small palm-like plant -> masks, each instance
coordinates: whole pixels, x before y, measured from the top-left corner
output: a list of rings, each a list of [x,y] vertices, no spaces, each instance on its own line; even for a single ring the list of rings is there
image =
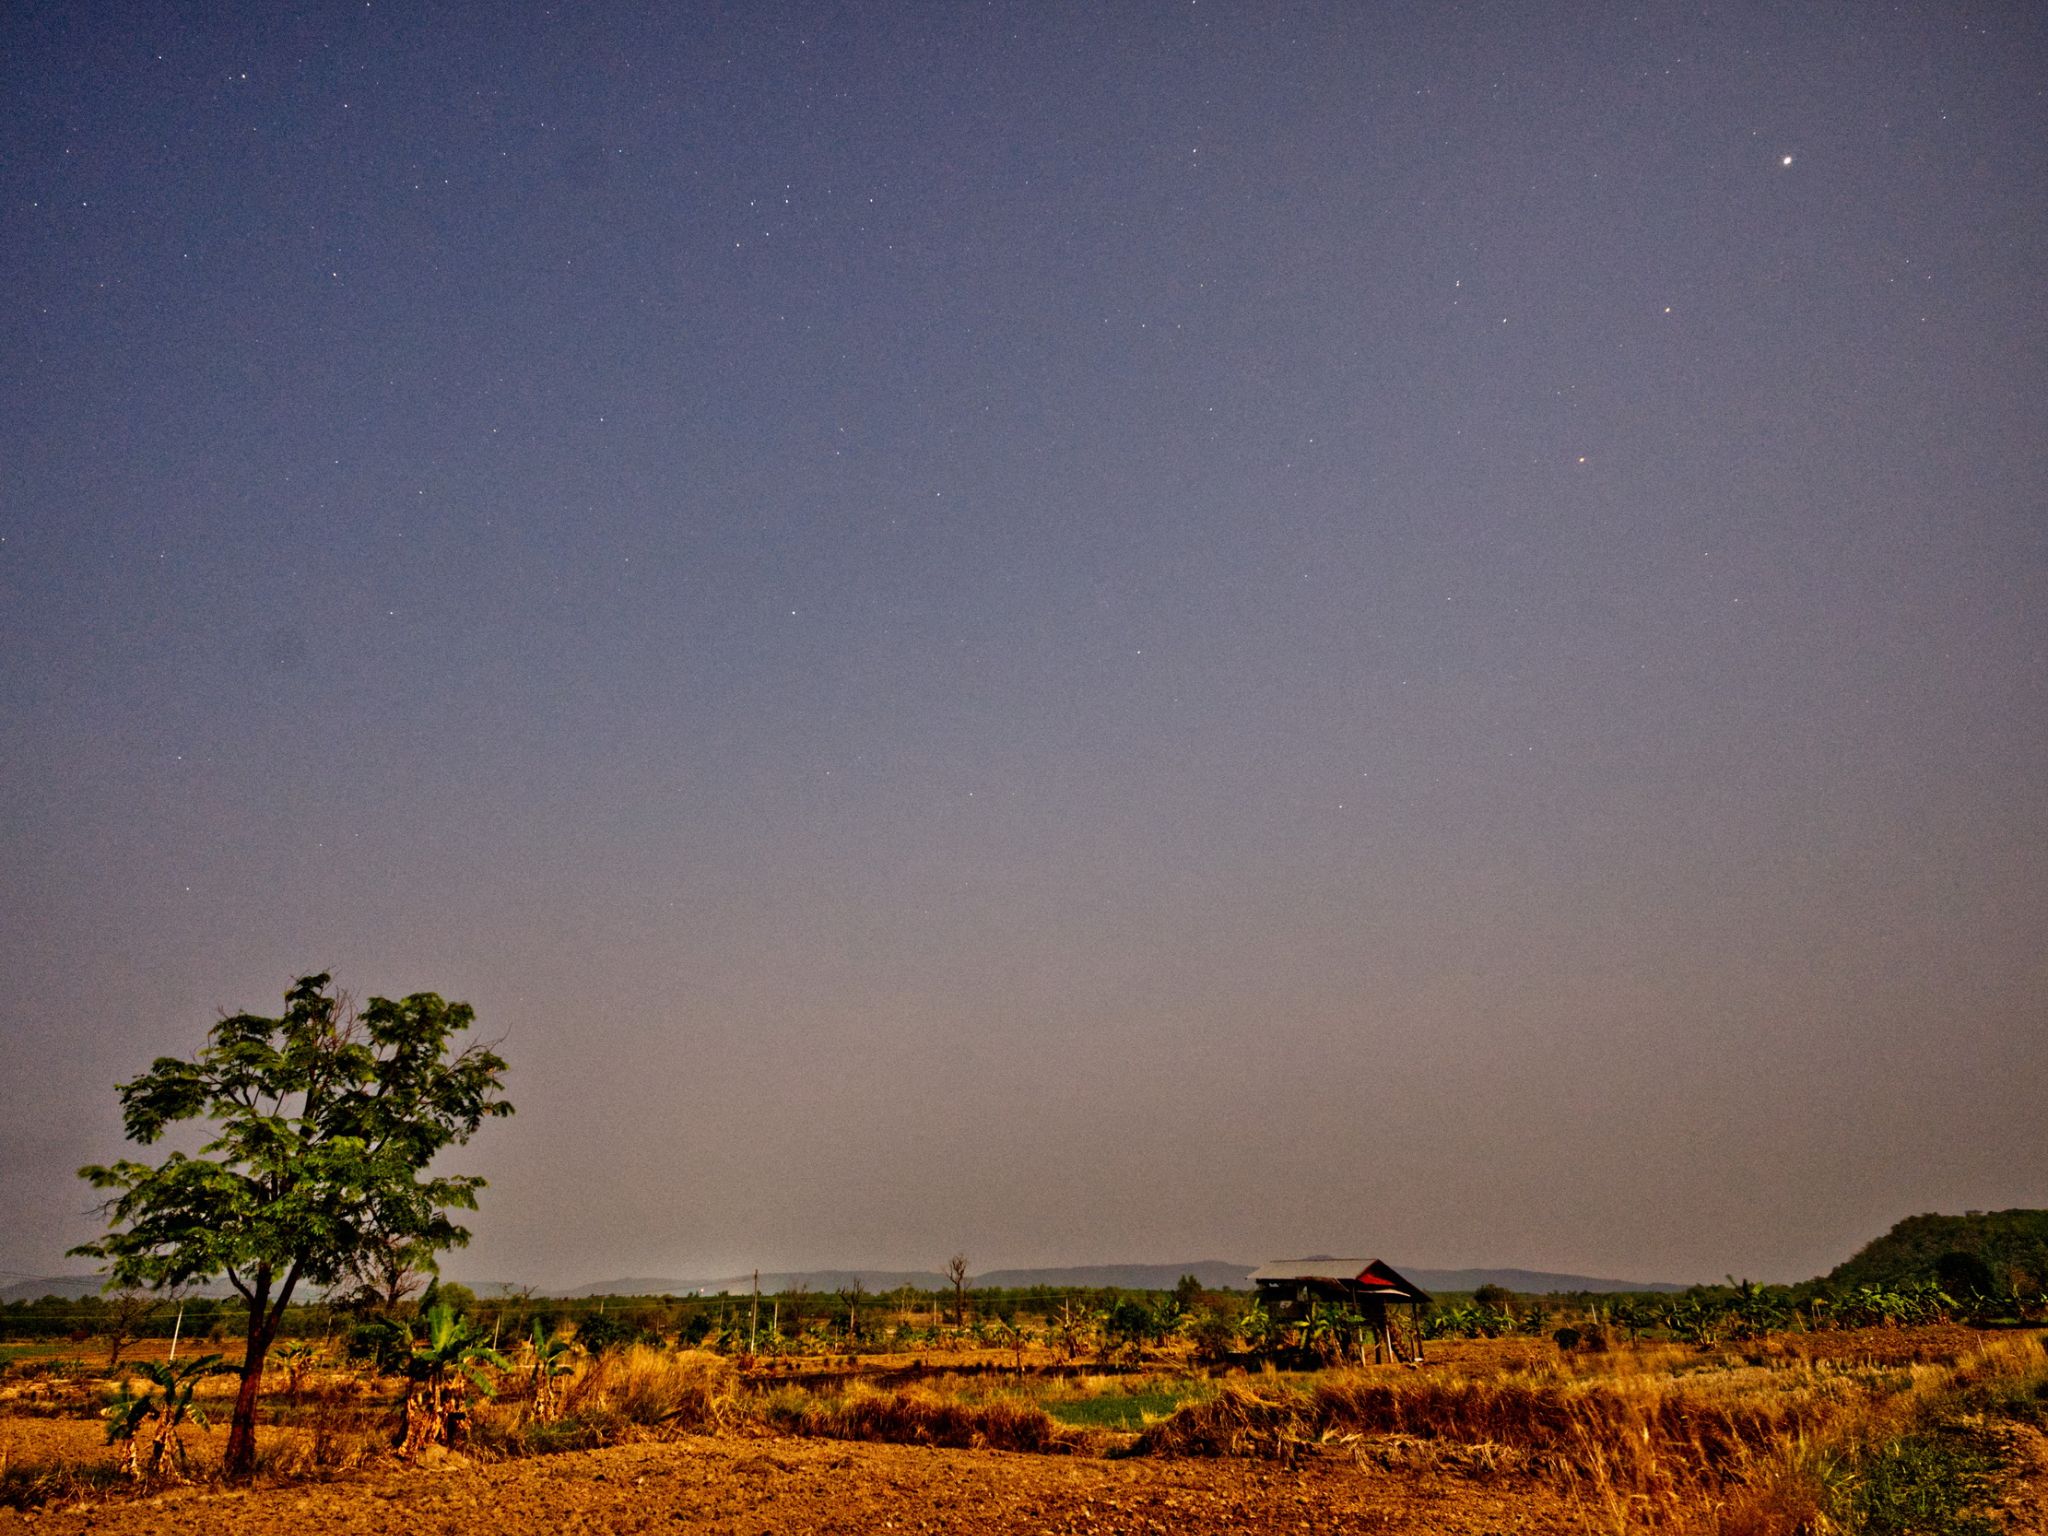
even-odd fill
[[[1698,1345],[1710,1345],[1719,1340],[1725,1328],[1726,1318],[1721,1310],[1700,1298],[1687,1298],[1668,1305],[1665,1314],[1665,1325],[1677,1342]]]
[[[1012,1351],[1017,1371],[1022,1372],[1025,1351],[1030,1337],[1016,1320],[997,1318],[990,1323],[989,1334],[995,1345]]]
[[[1069,1299],[1062,1302],[1059,1314],[1051,1320],[1052,1341],[1069,1364],[1076,1360],[1086,1345],[1094,1326],[1094,1319],[1090,1310]]]
[[[1263,1303],[1254,1301],[1247,1309],[1238,1322],[1238,1329],[1248,1348],[1259,1353],[1269,1351],[1277,1341],[1277,1329],[1273,1318]]]
[[[457,1447],[466,1437],[468,1420],[467,1389],[471,1385],[488,1397],[495,1388],[479,1367],[487,1364],[505,1370],[506,1360],[484,1342],[488,1335],[442,1303],[426,1313],[424,1338],[414,1339],[404,1367],[410,1386],[405,1403],[399,1445],[401,1459],[412,1460],[430,1446]]]
[[[146,1380],[138,1392],[132,1378],[124,1380],[118,1393],[103,1413],[108,1420],[107,1443],[126,1442],[122,1471],[136,1481],[149,1482],[164,1474],[167,1455],[181,1477],[188,1473],[188,1458],[181,1429],[188,1422],[205,1427],[210,1421],[193,1399],[197,1381],[222,1369],[222,1355],[212,1354],[180,1364],[143,1362],[136,1366]],[[143,1449],[144,1429],[149,1429],[147,1451]]]
[[[547,1333],[536,1319],[529,1347],[534,1418],[548,1423],[561,1416],[563,1383],[571,1368],[571,1356],[576,1346],[571,1340]]]
[[[1730,1280],[1736,1292],[1727,1309],[1733,1320],[1733,1336],[1739,1340],[1753,1339],[1783,1328],[1795,1314],[1783,1304],[1768,1286],[1759,1286],[1747,1279],[1736,1281],[1731,1275]]]
[[[1327,1360],[1333,1360],[1343,1347],[1338,1313],[1320,1300],[1310,1300],[1298,1328],[1298,1342],[1301,1349]]]
[[[1366,1363],[1367,1349],[1378,1350],[1380,1337],[1376,1320],[1348,1307],[1336,1313],[1333,1319],[1334,1327],[1323,1351],[1323,1359],[1334,1364],[1347,1353],[1354,1354],[1360,1364]],[[1392,1336],[1390,1331],[1385,1337],[1390,1344]]]
[[[275,1356],[286,1369],[288,1398],[295,1404],[300,1400],[308,1372],[321,1361],[321,1350],[317,1344],[306,1341],[294,1341],[278,1346],[274,1352]]]

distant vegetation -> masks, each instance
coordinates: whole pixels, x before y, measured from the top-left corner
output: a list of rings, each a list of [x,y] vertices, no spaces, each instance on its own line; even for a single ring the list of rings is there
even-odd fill
[[[1951,1281],[1968,1267],[1955,1263],[1957,1255],[1976,1260],[1989,1272],[1990,1285],[1998,1292],[2036,1293],[2048,1289],[2048,1210],[2012,1209],[1993,1212],[1971,1212],[1961,1216],[1926,1214],[1906,1218],[1830,1272],[1825,1283],[1839,1290],[1867,1286],[1897,1287],[1921,1283]],[[1948,1259],[1948,1274],[1943,1273],[1943,1259]]]

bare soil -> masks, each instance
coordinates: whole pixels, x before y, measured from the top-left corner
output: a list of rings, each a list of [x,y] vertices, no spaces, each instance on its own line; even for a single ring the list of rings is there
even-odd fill
[[[752,1536],[768,1533],[951,1533],[960,1536],[1042,1532],[1052,1536],[1162,1536],[1166,1533],[1441,1533],[1445,1536],[1577,1532],[1586,1526],[1556,1495],[1525,1479],[1472,1479],[1454,1468],[1384,1470],[1346,1455],[1316,1457],[1293,1469],[1236,1461],[1104,1460],[769,1438],[689,1438],[484,1465],[451,1456],[425,1469],[395,1469],[329,1483],[234,1491],[192,1486],[144,1500],[0,1515],[0,1532],[152,1536],[201,1531],[220,1536],[387,1532],[407,1536],[552,1536],[559,1532],[668,1532]]]

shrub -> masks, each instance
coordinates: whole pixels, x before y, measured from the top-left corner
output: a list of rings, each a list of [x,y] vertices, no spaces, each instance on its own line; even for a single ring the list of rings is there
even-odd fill
[[[635,1342],[639,1332],[622,1314],[599,1312],[577,1319],[574,1332],[576,1342],[595,1356]]]
[[[1209,1363],[1221,1360],[1229,1354],[1236,1342],[1237,1326],[1217,1309],[1204,1308],[1191,1314],[1184,1330],[1198,1360]]]

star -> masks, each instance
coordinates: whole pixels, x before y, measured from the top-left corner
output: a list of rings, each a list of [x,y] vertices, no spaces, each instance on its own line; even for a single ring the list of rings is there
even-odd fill
[[[1794,163],[1794,156],[1788,153],[1781,156],[1779,163],[1781,168],[1790,168]]]

